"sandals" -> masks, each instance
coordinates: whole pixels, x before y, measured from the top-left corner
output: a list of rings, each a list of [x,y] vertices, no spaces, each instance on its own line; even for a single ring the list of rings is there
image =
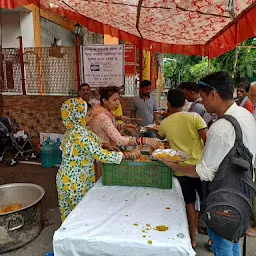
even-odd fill
[[[250,227],[249,227],[246,233],[247,236],[250,237],[256,237],[256,228]]]
[[[206,248],[211,252],[213,252],[211,240],[209,239],[205,245]]]
[[[201,227],[198,229],[198,233],[205,235],[208,235],[207,230],[207,228],[205,227]]]

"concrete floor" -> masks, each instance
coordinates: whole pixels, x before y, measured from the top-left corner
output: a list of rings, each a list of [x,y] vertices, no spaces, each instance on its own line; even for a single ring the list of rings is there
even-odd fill
[[[10,183],[15,182],[29,182],[34,183],[40,185],[44,188],[46,193],[44,198],[42,202],[43,214],[43,219],[44,227],[42,231],[37,238],[28,244],[19,249],[6,253],[0,254],[2,256],[44,256],[48,252],[52,252],[52,238],[54,233],[59,227],[61,222],[60,221],[59,211],[57,205],[57,195],[55,185],[55,177],[57,168],[48,169],[44,169],[39,166],[33,166],[24,164],[20,164],[14,167],[1,166],[0,184]],[[199,234],[197,237],[197,246],[195,250],[198,256],[208,256],[213,255],[204,247],[209,237],[204,235]],[[247,256],[256,256],[256,238],[247,238]]]

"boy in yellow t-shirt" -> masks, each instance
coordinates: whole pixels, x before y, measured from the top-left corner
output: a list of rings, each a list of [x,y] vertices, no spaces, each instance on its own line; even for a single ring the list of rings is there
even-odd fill
[[[122,106],[121,103],[119,103],[118,108],[115,110],[113,112],[115,116],[116,120],[116,124],[121,124],[123,123],[122,118],[123,114],[122,110]]]
[[[204,120],[197,113],[189,112],[182,112],[185,101],[185,94],[183,90],[179,89],[173,89],[168,91],[168,108],[170,112],[169,116],[161,122],[159,129],[159,135],[162,137],[166,137],[171,148],[176,150],[180,150],[187,153],[190,157],[189,159],[181,164],[188,165],[195,165],[199,163],[201,159],[202,152],[206,138],[207,126]],[[176,172],[176,175],[179,180],[182,190],[187,211],[191,241],[193,247],[197,246],[195,240],[196,220],[195,205],[196,197],[196,190],[199,196],[202,196],[201,182],[199,178],[193,178],[185,176],[182,176]]]

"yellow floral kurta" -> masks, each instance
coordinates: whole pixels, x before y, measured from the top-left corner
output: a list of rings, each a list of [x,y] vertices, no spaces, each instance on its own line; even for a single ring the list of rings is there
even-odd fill
[[[67,129],[64,136],[61,147],[62,149],[62,162],[57,175],[56,179],[61,217],[62,221],[65,219],[72,210],[79,202],[90,188],[94,185],[95,181],[94,163],[94,159],[104,163],[114,163],[119,164],[122,159],[122,153],[118,152],[110,152],[101,148],[101,141],[96,135],[85,127],[86,122],[85,117],[87,108],[86,103],[81,99],[72,98],[63,103],[61,111],[63,122]]]

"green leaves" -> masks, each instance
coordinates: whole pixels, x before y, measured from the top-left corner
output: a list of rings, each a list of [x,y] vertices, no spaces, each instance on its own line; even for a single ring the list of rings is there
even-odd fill
[[[252,46],[256,47],[256,38],[252,38],[240,44],[243,47],[239,47],[236,49],[226,53],[214,59],[210,60],[210,72],[224,71],[230,74],[235,80],[236,84],[240,83],[241,78],[250,78],[256,75],[256,48],[249,48],[244,46]],[[196,82],[204,76],[208,74],[208,61],[207,57],[193,56],[187,56],[171,54],[165,54],[163,57],[167,59],[164,63],[164,76],[172,81],[171,82],[177,85],[179,82],[179,72],[180,74],[180,82],[187,81],[192,81]],[[237,55],[237,63],[236,60],[236,53]],[[168,59],[172,59],[170,62]]]

